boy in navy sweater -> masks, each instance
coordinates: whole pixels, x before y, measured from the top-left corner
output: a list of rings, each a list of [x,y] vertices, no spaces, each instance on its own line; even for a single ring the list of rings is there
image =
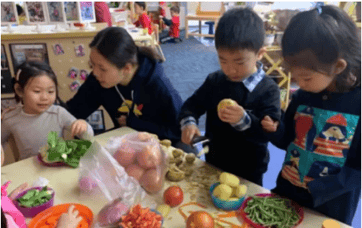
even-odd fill
[[[215,35],[215,44],[221,66],[221,70],[211,73],[200,88],[184,103],[179,117],[182,133],[182,142],[189,144],[194,136],[200,134],[197,124],[198,118],[206,112],[206,136],[210,138],[210,151],[206,156],[206,161],[221,169],[249,180],[261,186],[263,175],[266,171],[269,160],[269,153],[267,147],[268,140],[260,124],[261,120],[266,114],[275,120],[280,119],[280,93],[277,84],[271,79],[266,77],[260,62],[266,50],[263,46],[265,33],[262,20],[256,13],[249,9],[244,9],[232,9],[225,13],[220,20]],[[227,107],[218,111],[217,107],[219,102],[225,98],[229,98],[235,101],[237,105]]]

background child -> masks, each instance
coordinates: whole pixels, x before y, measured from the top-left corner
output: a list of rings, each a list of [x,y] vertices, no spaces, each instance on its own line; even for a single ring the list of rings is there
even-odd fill
[[[278,147],[287,151],[282,170],[279,174],[274,192],[292,199],[299,203],[350,225],[356,210],[361,191],[361,92],[360,83],[361,61],[361,48],[357,29],[354,23],[344,11],[335,6],[324,6],[312,10],[300,13],[293,18],[284,33],[282,41],[283,57],[290,66],[291,73],[301,88],[294,95],[283,120],[278,127],[278,122],[273,121],[267,116],[263,119],[262,124],[265,130],[273,132],[277,130],[274,134],[272,142]]]
[[[143,29],[147,28],[148,30],[148,34],[150,34],[151,35],[153,30],[152,29],[152,24],[150,19],[147,14],[146,7],[146,3],[144,2],[135,2],[134,5],[135,13],[139,16],[138,20],[134,22],[135,26],[138,27],[142,27]],[[134,20],[134,15],[132,15],[132,10],[131,12],[131,19]]]
[[[70,129],[73,136],[81,137],[86,132],[93,137],[93,131],[90,125],[84,120],[77,120],[67,111],[63,108],[54,104],[57,97],[57,81],[56,76],[52,70],[47,64],[39,62],[25,62],[18,69],[14,85],[15,97],[17,101],[21,101],[22,105],[18,105],[15,109],[4,114],[1,123],[1,143],[4,144],[12,133],[20,154],[20,160],[39,154],[39,148],[47,144],[47,136],[50,131],[56,131],[61,138],[65,129]]]
[[[1,228],[26,228],[25,218],[12,202],[16,198],[18,194],[22,192],[28,188],[28,184],[24,183],[17,188],[11,193],[8,195],[6,189],[9,184],[4,184],[1,188]],[[83,217],[78,216],[79,211],[75,210],[74,205],[71,205],[68,209],[67,213],[62,214],[59,219],[56,228],[76,228]],[[1,145],[1,167],[4,162],[4,151]]]
[[[179,30],[180,24],[180,20],[179,16],[180,10],[178,6],[172,6],[170,10],[171,12],[172,19],[166,19],[164,16],[160,15],[160,17],[164,22],[166,25],[170,27],[169,30],[169,36],[167,37],[161,38],[161,43],[163,43],[169,40],[171,40],[174,42],[178,42],[182,41],[180,38],[180,28]]]
[[[210,151],[206,156],[206,161],[225,171],[233,173],[257,184],[262,185],[263,172],[266,172],[269,159],[269,153],[267,147],[267,139],[260,124],[261,120],[266,114],[277,120],[280,118],[280,93],[277,84],[271,79],[266,77],[260,61],[266,50],[263,46],[265,32],[262,19],[254,12],[247,8],[239,8],[227,11],[220,19],[215,36],[215,44],[218,54],[221,67],[221,71],[214,72],[208,76],[203,84],[183,105],[180,116],[182,129],[182,141],[188,145],[193,137],[201,134],[196,125],[197,119],[206,112],[206,136],[211,139]],[[238,104],[218,111],[217,106],[219,102],[226,98],[232,99]]]

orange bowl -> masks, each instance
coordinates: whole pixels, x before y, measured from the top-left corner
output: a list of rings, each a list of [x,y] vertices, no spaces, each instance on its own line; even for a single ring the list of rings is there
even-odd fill
[[[28,226],[28,228],[40,228],[38,227],[47,228],[54,228],[59,218],[62,214],[67,212],[70,205],[74,205],[75,209],[79,211],[79,216],[83,217],[83,218],[77,227],[78,228],[86,228],[91,227],[91,225],[93,221],[93,214],[91,210],[87,207],[81,204],[59,204],[61,205],[54,206],[43,211],[35,216],[30,222]]]

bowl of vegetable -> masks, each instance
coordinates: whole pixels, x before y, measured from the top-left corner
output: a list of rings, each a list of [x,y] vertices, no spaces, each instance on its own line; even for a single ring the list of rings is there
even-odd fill
[[[25,217],[30,218],[34,217],[35,216],[39,213],[46,209],[47,209],[53,206],[54,202],[54,197],[55,193],[54,190],[46,186],[44,187],[34,187],[26,190],[19,194],[13,202],[16,207]]]
[[[132,207],[126,215],[122,216],[122,219],[119,225],[120,225],[121,228],[144,227],[151,228],[161,228],[161,227],[163,223],[163,218],[161,214],[157,211],[146,207],[147,208],[142,208],[141,204],[137,204]]]
[[[234,197],[227,200],[224,200],[217,197],[213,194],[214,190],[220,183],[221,182],[216,182],[218,183],[214,183],[210,188],[210,192],[213,204],[218,208],[228,211],[236,210],[240,208],[245,198],[245,196],[238,198]]]
[[[302,207],[293,201],[285,198],[280,197],[275,194],[257,194],[254,196],[248,197],[243,203],[239,210],[236,212],[238,220],[242,220],[256,228],[282,227],[291,228],[297,227],[302,221],[304,217],[304,212]]]

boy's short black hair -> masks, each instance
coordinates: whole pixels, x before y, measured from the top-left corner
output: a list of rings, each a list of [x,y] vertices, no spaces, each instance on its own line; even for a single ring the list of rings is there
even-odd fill
[[[146,3],[144,2],[136,2],[134,3],[138,5],[144,10],[146,9]]]
[[[170,9],[170,11],[174,12],[178,14],[180,13],[180,10],[178,6],[172,6]]]
[[[257,52],[263,47],[265,34],[264,24],[261,18],[252,10],[248,8],[237,8],[229,10],[223,15],[219,21],[215,34],[215,45],[216,49],[226,49],[230,50],[247,49]]]

